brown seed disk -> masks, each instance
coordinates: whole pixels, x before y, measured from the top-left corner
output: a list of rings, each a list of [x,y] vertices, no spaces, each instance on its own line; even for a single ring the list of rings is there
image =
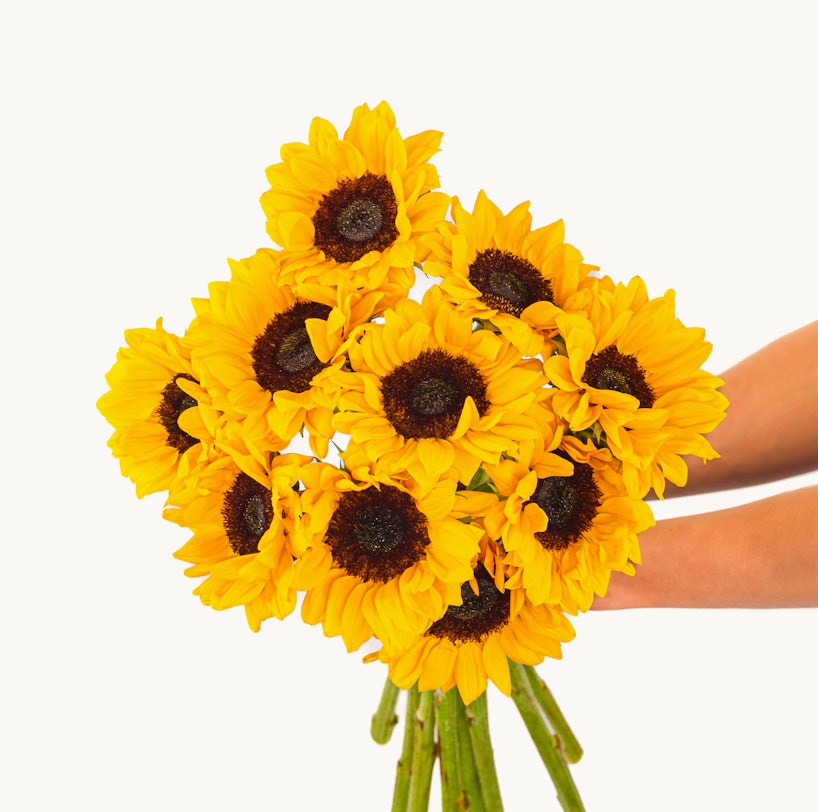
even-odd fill
[[[482,300],[489,307],[512,315],[519,316],[530,305],[538,301],[553,301],[551,285],[531,262],[508,251],[492,248],[479,252],[469,267],[469,280],[482,294]]]
[[[481,416],[489,407],[486,383],[477,367],[464,356],[453,355],[441,349],[422,351],[415,359],[400,365],[382,379],[381,389],[385,414],[398,433],[407,438],[449,437],[457,426],[466,397],[471,396]]]
[[[327,366],[316,357],[305,326],[306,320],[311,318],[326,319],[331,311],[331,307],[315,302],[297,302],[292,308],[275,316],[256,339],[251,351],[251,360],[258,384],[272,393],[282,390],[302,392],[310,388],[313,377]]]
[[[539,479],[533,495],[529,503],[537,504],[545,513],[548,518],[547,530],[534,534],[545,549],[555,551],[565,550],[581,539],[583,534],[590,528],[601,503],[602,494],[594,479],[593,468],[588,464],[572,461],[574,466],[573,475],[565,477],[553,476]],[[560,453],[564,458],[569,459],[565,454]]]
[[[271,497],[271,491],[243,472],[238,474],[233,485],[224,495],[222,507],[223,526],[230,546],[237,555],[245,555],[258,552],[259,541],[270,526],[273,516]]]
[[[180,372],[162,390],[160,402],[156,412],[157,419],[167,432],[166,444],[182,453],[200,441],[181,429],[178,424],[178,418],[184,411],[197,405],[196,400],[182,390],[177,383],[177,379],[182,378],[198,383],[192,376]]]
[[[323,196],[313,217],[314,244],[329,257],[339,263],[355,262],[370,251],[383,251],[394,243],[399,233],[396,224],[398,205],[391,183],[385,176],[367,172],[360,177],[341,180],[335,188]]]
[[[645,373],[634,355],[620,353],[615,345],[609,345],[600,352],[591,356],[586,364],[583,382],[598,389],[605,389],[624,393],[636,397],[641,408],[651,408],[656,400],[655,393],[646,380]]]
[[[479,595],[475,594],[470,583],[466,582],[461,588],[462,605],[449,607],[441,619],[432,624],[426,634],[432,636],[449,639],[453,642],[480,642],[487,636],[505,626],[510,617],[510,592],[501,592],[496,586],[493,579],[484,566],[479,565],[474,574],[479,588]]]
[[[372,487],[364,490],[343,492],[328,526],[325,541],[331,550],[334,563],[348,573],[365,581],[385,582],[399,575],[425,557],[425,549],[430,542],[427,529],[427,520],[410,495],[394,487],[383,485],[379,488]]]

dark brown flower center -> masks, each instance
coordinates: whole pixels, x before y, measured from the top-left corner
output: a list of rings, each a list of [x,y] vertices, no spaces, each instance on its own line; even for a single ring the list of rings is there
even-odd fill
[[[432,625],[426,633],[427,635],[448,639],[454,642],[480,642],[492,633],[500,629],[508,622],[510,613],[510,595],[509,591],[501,592],[496,586],[493,579],[483,565],[479,565],[475,572],[475,576],[480,594],[475,594],[469,581],[461,586],[462,606],[449,606],[443,617]]]
[[[352,263],[371,251],[382,251],[393,244],[399,233],[395,223],[398,211],[397,201],[391,184],[385,176],[366,172],[362,177],[341,180],[336,187],[322,197],[313,218],[315,246],[338,263]]]
[[[583,382],[595,388],[616,391],[636,397],[641,408],[651,408],[655,402],[655,394],[646,380],[644,371],[638,362],[635,356],[623,354],[613,345],[609,345],[599,353],[593,355],[587,362]]]
[[[354,200],[341,210],[336,219],[336,230],[341,237],[353,243],[363,243],[373,239],[380,232],[383,221],[383,211],[379,204],[371,200]]]
[[[186,374],[181,373],[176,375],[162,390],[160,402],[156,412],[157,419],[167,432],[166,444],[182,453],[200,441],[181,429],[178,424],[178,418],[184,411],[197,405],[196,400],[185,392],[178,386],[177,381],[181,378],[198,383],[194,378]]]
[[[278,345],[276,351],[276,364],[284,371],[292,374],[304,371],[318,361],[310,341],[306,327],[300,327],[285,335]]]
[[[252,365],[259,385],[273,393],[280,390],[302,392],[309,389],[313,377],[327,365],[316,357],[305,326],[306,320],[311,318],[326,319],[331,311],[328,306],[313,302],[297,302],[292,308],[275,316],[256,339],[251,352]]]
[[[223,526],[230,546],[237,555],[245,555],[258,552],[259,541],[270,526],[273,516],[271,491],[244,473],[239,473],[231,489],[224,494],[222,508]]]
[[[448,381],[437,378],[426,378],[418,382],[412,387],[411,396],[411,409],[417,415],[425,417],[439,416],[448,413],[458,402],[458,393],[456,387]]]
[[[551,286],[531,262],[508,251],[492,248],[479,252],[469,267],[469,280],[482,294],[482,299],[486,305],[496,310],[518,316],[530,305],[538,301],[554,301]]]
[[[352,528],[359,544],[364,550],[374,553],[388,553],[398,548],[402,543],[404,536],[404,524],[401,513],[382,503],[371,505],[362,509],[355,515]]]
[[[454,355],[440,349],[423,351],[413,360],[400,365],[382,379],[381,386],[385,414],[398,433],[405,437],[416,438],[444,438],[450,436],[457,426],[466,397],[471,396],[480,414],[484,414],[490,405],[487,395],[486,383],[477,367],[465,357]]]
[[[399,575],[423,558],[429,542],[426,518],[417,507],[411,496],[395,487],[382,485],[380,489],[373,487],[360,491],[343,492],[328,527],[325,540],[331,550],[334,563],[348,573],[365,581],[385,582]]]
[[[574,473],[567,477],[553,476],[539,479],[533,495],[529,502],[536,504],[543,510],[548,518],[547,530],[535,534],[538,541],[547,549],[555,551],[564,550],[579,540],[591,526],[601,503],[602,494],[594,479],[593,469],[590,465],[573,461]],[[564,453],[559,454],[568,460]]]

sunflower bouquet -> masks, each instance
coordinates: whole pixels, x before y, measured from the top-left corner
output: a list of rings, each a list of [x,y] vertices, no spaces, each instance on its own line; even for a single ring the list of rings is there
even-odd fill
[[[402,137],[389,105],[357,107],[342,138],[324,118],[313,119],[307,142],[283,145],[261,202],[273,246],[230,264],[230,278],[210,283],[207,298],[193,300],[194,316],[181,337],[156,326],[127,331],[97,406],[114,429],[108,445],[139,495],[166,492],[165,517],[193,534],[175,554],[200,581],[193,593],[215,610],[242,606],[252,631],[269,618],[285,619],[299,606],[302,619],[386,668],[386,685],[371,726],[374,740],[385,743],[395,728],[397,696],[405,691],[405,724],[392,810],[427,810],[434,763],[439,762],[443,809],[503,809],[488,727],[486,689],[489,680],[517,705],[565,809],[583,809],[568,767],[583,752],[535,667],[575,635],[570,619],[605,594],[612,570],[633,574],[640,559],[638,535],[654,522],[646,496],[686,482],[685,456],[717,457],[705,436],[726,414],[719,379],[700,368],[711,351],[703,330],[685,327],[676,316],[673,291],[651,299],[641,278],[615,283],[565,241],[562,221],[534,228],[528,202],[504,213],[481,191],[471,210],[441,191],[431,157],[440,149],[440,131]]]

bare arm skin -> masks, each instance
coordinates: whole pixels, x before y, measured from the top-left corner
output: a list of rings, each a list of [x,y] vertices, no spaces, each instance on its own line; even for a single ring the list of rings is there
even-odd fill
[[[767,608],[818,606],[818,486],[811,486],[724,510],[663,520],[640,536],[642,562],[634,578],[614,571],[606,597],[595,601],[595,610],[646,607]],[[725,382],[722,391],[731,402],[726,419],[707,437],[722,457],[705,464],[695,458],[689,459],[689,486],[677,489],[669,484],[665,496],[705,493],[771,482],[818,469],[818,320],[780,338],[740,362],[721,375]]]
[[[643,562],[633,577],[613,572],[607,596],[594,602],[595,609],[657,607],[746,608],[790,608],[818,606],[818,484],[719,511],[663,520],[640,536]]]
[[[818,467],[818,320],[787,334],[767,345],[729,369],[721,376],[725,382],[721,390],[730,402],[726,419],[707,436],[721,458],[703,464],[698,458],[688,458],[689,480],[685,488],[676,488],[669,484],[665,496],[686,495],[742,487],[769,482],[807,472]]]

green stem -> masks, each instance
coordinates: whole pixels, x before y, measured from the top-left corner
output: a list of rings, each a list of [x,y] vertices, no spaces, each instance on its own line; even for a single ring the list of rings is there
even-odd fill
[[[524,666],[509,659],[509,666],[511,674],[512,691],[511,695],[531,736],[556,789],[558,798],[565,812],[584,812],[585,809],[566,763],[561,754],[559,741],[549,731],[539,707]]]
[[[454,694],[454,701],[456,705],[456,710],[458,754],[458,764],[461,790],[458,799],[462,809],[466,809],[470,812],[484,812],[483,798],[481,790],[481,775],[476,764],[472,743],[469,722],[467,718],[468,710],[464,704],[456,688],[451,688],[450,693]]]
[[[561,746],[566,759],[570,763],[577,763],[583,755],[583,750],[557,704],[550,690],[532,666],[522,666],[526,671],[531,684],[534,695],[551,728],[560,741]]]
[[[494,812],[502,812],[503,806],[493,753],[489,727],[487,700],[486,691],[465,708],[474,759],[479,777],[482,796],[485,808]]]
[[[398,717],[395,712],[399,690],[397,686],[387,677],[378,707],[372,718],[371,727],[371,735],[374,741],[380,744],[387,744],[391,738],[394,729],[398,721]]]
[[[439,744],[439,749],[442,804],[442,812],[453,812],[456,808],[456,801],[460,788],[460,781],[457,757],[457,745],[456,708],[453,694],[457,692],[452,690],[445,692],[438,690],[435,694],[436,715]]]
[[[436,754],[435,749],[435,724],[434,691],[421,691],[417,709],[412,720],[415,728],[413,745],[412,768],[410,782],[408,812],[427,812],[428,808],[433,768]],[[407,725],[411,720],[407,719]]]
[[[403,742],[401,755],[397,764],[392,806],[392,812],[407,812],[409,799],[410,782],[413,770],[414,734],[415,730],[414,719],[419,700],[419,693],[416,685],[410,688],[407,692]]]

